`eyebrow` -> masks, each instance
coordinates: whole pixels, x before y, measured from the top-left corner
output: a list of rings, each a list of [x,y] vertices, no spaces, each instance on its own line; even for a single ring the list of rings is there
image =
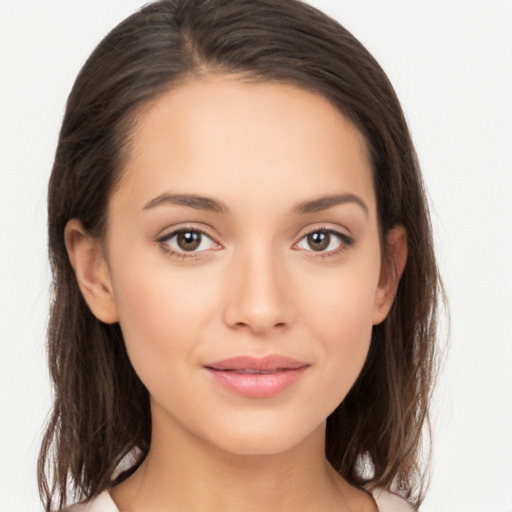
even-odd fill
[[[299,203],[294,209],[295,213],[303,215],[317,212],[325,210],[335,206],[350,203],[358,205],[364,211],[367,216],[369,215],[369,208],[363,200],[354,194],[346,193],[348,194],[339,194],[320,197],[316,199]]]
[[[163,193],[148,202],[144,205],[143,210],[148,210],[164,204],[170,204],[218,213],[228,213],[228,207],[222,202],[208,197],[190,194],[179,194]],[[358,205],[365,213],[368,217],[369,212],[369,208],[362,199],[355,195],[347,193],[348,194],[340,194],[324,196],[299,203],[293,210],[295,214],[304,215],[325,210],[335,206],[350,203]]]
[[[217,213],[227,213],[228,209],[226,205],[223,203],[214,199],[202,196],[187,194],[177,194],[163,193],[145,204],[143,210],[147,210],[163,204],[172,204],[181,206],[185,206],[190,208],[209,211]]]

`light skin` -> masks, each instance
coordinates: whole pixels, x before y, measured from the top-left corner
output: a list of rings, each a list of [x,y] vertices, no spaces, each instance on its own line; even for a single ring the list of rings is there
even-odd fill
[[[389,257],[383,260],[370,160],[361,133],[324,98],[290,85],[246,82],[235,76],[207,76],[181,84],[143,108],[137,118],[131,152],[122,180],[109,201],[107,236],[99,241],[88,235],[78,220],[69,221],[65,234],[68,251],[81,290],[93,313],[105,323],[120,322],[130,360],[150,394],[153,431],[150,452],[138,472],[110,492],[122,512],[207,511],[376,511],[376,505],[368,494],[347,484],[330,466],[324,457],[325,420],[349,392],[363,365],[369,349],[372,326],[383,321],[390,308],[408,255],[405,228],[395,226],[384,239]],[[204,368],[207,363],[239,355],[264,356],[270,354],[284,355],[307,363],[307,368],[295,383],[269,398],[245,397],[219,385]]]

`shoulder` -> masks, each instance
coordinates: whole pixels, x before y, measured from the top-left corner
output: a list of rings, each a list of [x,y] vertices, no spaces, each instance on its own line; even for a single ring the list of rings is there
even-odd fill
[[[374,498],[378,507],[378,512],[414,512],[415,508],[408,502],[403,498],[396,494],[386,490],[379,488],[370,491]]]
[[[97,496],[86,502],[73,505],[66,510],[66,512],[119,512],[119,511],[107,490]]]

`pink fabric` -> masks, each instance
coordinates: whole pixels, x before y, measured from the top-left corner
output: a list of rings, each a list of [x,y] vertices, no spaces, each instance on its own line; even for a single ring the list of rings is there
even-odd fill
[[[399,496],[395,494],[382,489],[376,489],[371,492],[377,504],[379,512],[413,512],[414,510],[411,504]]]
[[[103,492],[88,502],[74,505],[70,507],[68,512],[120,512],[111,497],[107,490]]]

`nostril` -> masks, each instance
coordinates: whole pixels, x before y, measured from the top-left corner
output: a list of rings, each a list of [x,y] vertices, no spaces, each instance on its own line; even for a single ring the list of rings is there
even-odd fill
[[[275,322],[277,323],[269,322],[265,322],[261,321],[251,321],[245,322],[241,321],[237,322],[231,324],[231,328],[241,330],[247,329],[253,331],[254,333],[261,334],[274,330],[285,330],[288,324],[287,322]]]
[[[294,316],[293,297],[283,291],[287,289],[274,275],[267,275],[269,272],[264,272],[262,277],[261,272],[256,276],[252,274],[237,282],[235,286],[232,285],[226,295],[226,300],[222,313],[224,322],[232,329],[249,330],[259,334],[272,331],[284,331],[293,321]]]

